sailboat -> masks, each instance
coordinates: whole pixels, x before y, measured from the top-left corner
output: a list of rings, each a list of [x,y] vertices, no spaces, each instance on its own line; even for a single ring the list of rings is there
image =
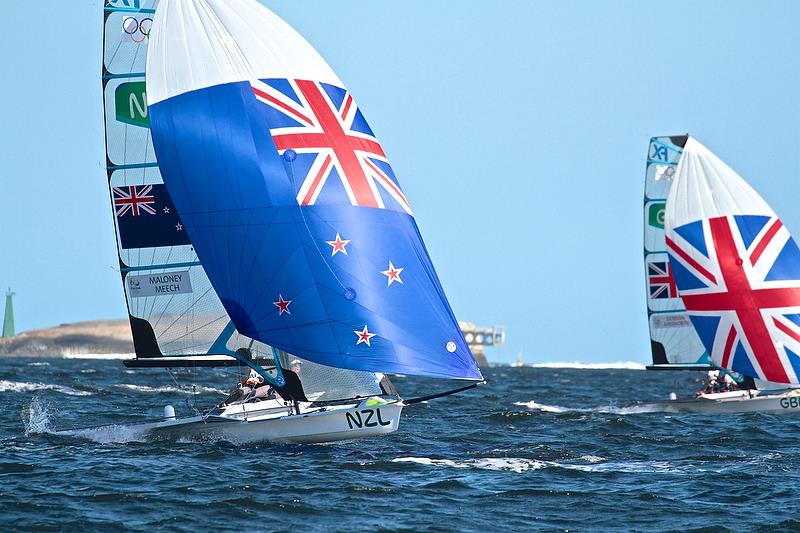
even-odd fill
[[[716,369],[744,376],[743,385],[735,391],[702,393],[691,399],[672,398],[662,404],[670,410],[685,412],[757,412],[788,413],[800,409],[800,392],[796,388],[800,374],[800,274],[800,249],[771,208],[739,175],[693,137],[685,136],[651,138],[645,192],[645,264],[648,288],[648,309],[654,369]]]
[[[471,388],[483,381],[433,267],[407,199],[381,145],[350,92],[312,46],[283,20],[254,0],[105,0],[103,71],[108,176],[122,277],[137,357],[124,362],[129,368],[235,366],[258,375],[278,391],[275,398],[215,407],[181,418],[167,405],[164,418],[127,427],[153,437],[219,438],[235,442],[319,442],[375,436],[396,431],[404,405]],[[422,398],[402,400],[387,377],[389,373],[470,381],[467,386]],[[305,399],[283,398],[279,393],[299,378]]]

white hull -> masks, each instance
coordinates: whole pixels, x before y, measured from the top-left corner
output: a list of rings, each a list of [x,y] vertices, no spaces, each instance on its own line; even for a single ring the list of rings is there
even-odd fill
[[[696,398],[665,401],[654,404],[666,411],[678,413],[748,413],[753,412],[777,414],[783,414],[800,413],[800,391],[796,390],[784,391],[767,391],[749,390],[709,394],[703,394]]]
[[[316,407],[308,403],[299,404],[301,414],[294,414],[293,408],[275,400],[231,406],[213,415],[166,419],[161,421],[138,424],[107,426],[117,432],[121,431],[152,440],[226,441],[237,444],[272,443],[316,443],[356,439],[392,433],[398,429],[400,416],[404,404],[398,399],[393,399],[384,404],[366,400],[347,404]],[[57,434],[81,436],[101,428],[91,428],[91,430],[82,429],[58,431]]]

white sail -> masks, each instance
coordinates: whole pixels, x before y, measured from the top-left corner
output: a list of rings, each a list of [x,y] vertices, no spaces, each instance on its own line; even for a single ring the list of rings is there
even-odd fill
[[[664,221],[666,197],[670,190],[686,136],[652,137],[648,149],[645,184],[644,207],[644,255],[648,317],[653,365],[649,368],[672,369],[681,368],[708,367],[709,358],[686,313],[683,303],[679,298],[665,244]]]
[[[309,79],[339,86],[344,86],[330,67],[311,45],[294,29],[272,12],[250,1],[236,0],[171,0],[160,9],[154,21],[153,42],[154,57],[149,57],[148,82],[151,105],[189,91],[235,81],[243,81],[270,78]],[[198,43],[198,46],[186,46],[186,43]],[[209,39],[209,34],[219,38]]]

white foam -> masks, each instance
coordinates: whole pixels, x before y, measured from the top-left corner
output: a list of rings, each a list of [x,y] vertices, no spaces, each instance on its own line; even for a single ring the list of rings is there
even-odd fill
[[[579,413],[599,413],[623,415],[658,412],[665,411],[665,407],[655,404],[645,404],[621,407],[613,406],[604,406],[589,408],[572,408],[554,405],[541,404],[533,401],[527,402],[515,402],[514,405],[544,412],[553,413],[566,413],[570,412]]]
[[[553,465],[562,468],[586,472],[606,472],[629,473],[665,473],[704,472],[705,470],[694,465],[674,465],[668,461],[625,461],[621,462],[607,462],[592,464],[571,464],[553,463]]]
[[[49,363],[44,361],[39,361],[35,362],[32,362],[27,365],[28,366],[38,367],[49,366]]]
[[[508,471],[519,473],[531,470],[537,470],[542,468],[548,464],[546,462],[520,458],[486,458],[461,461],[457,461],[446,459],[433,459],[425,457],[402,457],[394,459],[392,462],[404,462],[435,466],[454,468],[472,468],[501,471]]]
[[[23,411],[23,421],[25,425],[25,429],[26,435],[40,433],[44,433],[49,431],[50,417],[47,407],[39,398],[34,398],[29,405],[27,411]]]
[[[593,370],[608,369],[633,370],[646,370],[646,366],[640,363],[633,362],[629,361],[625,362],[598,363],[564,362],[550,362],[526,364],[524,366],[536,368],[569,369],[589,369]]]
[[[65,435],[73,437],[82,438],[103,444],[135,442],[142,442],[146,440],[148,431],[144,428],[122,425],[111,425],[93,428],[61,431],[57,432],[58,435]]]
[[[210,393],[223,395],[227,395],[228,392],[213,387],[199,386],[200,385],[194,387],[188,386],[184,387],[168,386],[151,387],[151,386],[131,384],[118,384],[114,387],[122,388],[138,392],[147,393],[179,393],[183,394],[206,393]]]
[[[53,390],[63,394],[75,396],[85,396],[92,395],[92,392],[78,390],[67,386],[43,383],[23,382],[19,382],[4,380],[0,380],[0,392],[25,392],[49,390]]]
[[[532,410],[537,410],[545,412],[556,413],[562,413],[571,411],[571,409],[565,407],[540,404],[534,401],[530,401],[528,402],[515,402],[514,405],[518,406],[525,407]]]
[[[564,463],[521,458],[485,458],[464,460],[460,461],[448,459],[434,459],[426,457],[401,457],[392,460],[395,462],[412,463],[436,467],[467,469],[478,469],[513,472],[518,473],[546,468],[558,468],[586,472],[653,473],[669,473],[700,472],[705,471],[689,464],[680,466],[674,465],[668,461],[639,461],[605,462],[603,458],[586,454],[578,459],[587,463]]]
[[[135,358],[135,354],[129,353],[117,354],[113,353],[109,354],[91,354],[69,353],[64,353],[62,358],[69,359],[87,359],[110,360],[116,360],[131,359]]]

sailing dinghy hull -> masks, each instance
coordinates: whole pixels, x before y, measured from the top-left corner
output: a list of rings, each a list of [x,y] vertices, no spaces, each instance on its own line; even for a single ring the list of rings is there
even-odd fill
[[[754,413],[785,414],[800,413],[800,394],[797,390],[781,391],[769,391],[745,390],[724,393],[706,394],[695,398],[676,400],[669,400],[654,404],[664,411],[678,413],[712,414],[717,413]]]
[[[391,433],[398,429],[400,416],[404,404],[399,399],[388,402],[372,402],[365,400],[358,403],[320,407],[315,407],[311,404],[300,404],[300,414],[293,413],[293,408],[273,401],[231,406],[214,415],[166,419],[162,421],[139,424],[113,426],[114,432],[127,434],[143,440],[222,441],[240,445],[263,443],[318,443],[366,438]],[[56,434],[77,437],[82,437],[101,428],[57,431]]]

